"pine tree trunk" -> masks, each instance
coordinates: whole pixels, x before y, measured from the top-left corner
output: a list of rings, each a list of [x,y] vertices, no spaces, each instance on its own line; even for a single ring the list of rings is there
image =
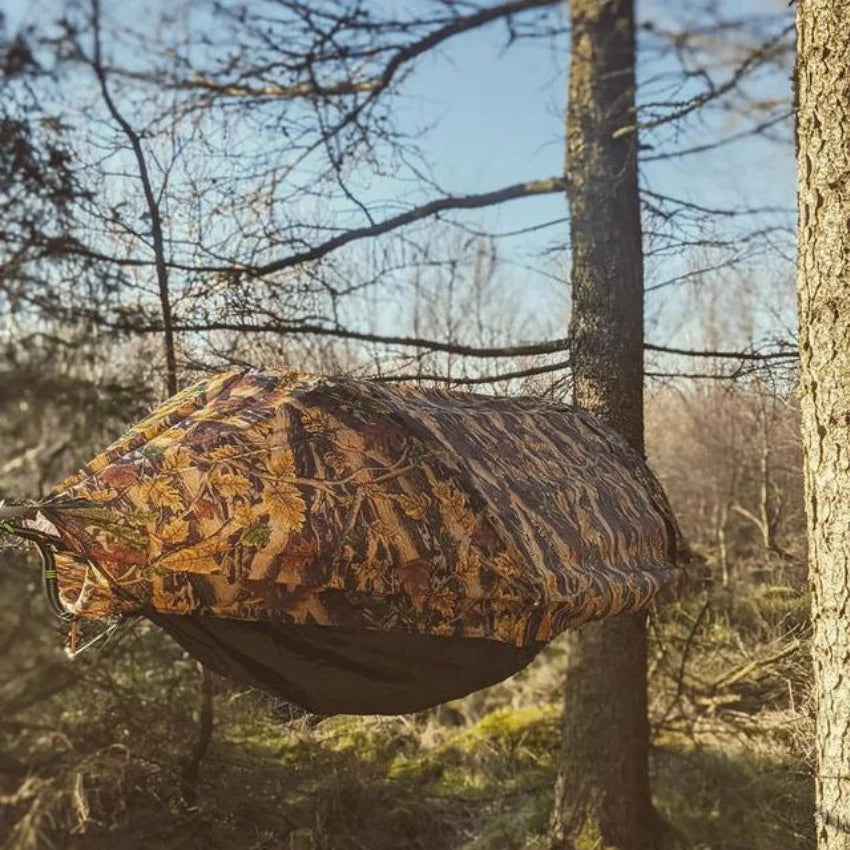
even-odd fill
[[[635,45],[633,0],[571,0],[572,39],[567,119],[567,167],[571,224],[573,312],[570,332],[575,404],[599,415],[621,432],[639,452],[643,452],[643,279],[635,117]],[[587,626],[569,638],[570,663],[566,682],[562,757],[550,833],[552,850],[589,847],[647,850],[657,845],[649,784],[645,617],[626,614],[607,622]]]
[[[813,624],[813,653],[817,715],[816,831],[819,850],[850,850],[850,3],[833,0],[799,0],[797,14],[798,54],[796,76],[798,103],[797,131],[798,153],[798,294],[800,333],[802,421]]]

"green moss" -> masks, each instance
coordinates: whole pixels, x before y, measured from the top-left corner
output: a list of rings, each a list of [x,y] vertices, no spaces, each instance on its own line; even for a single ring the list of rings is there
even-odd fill
[[[467,753],[474,750],[482,744],[489,744],[507,751],[515,751],[522,747],[530,751],[557,744],[560,707],[551,705],[529,706],[515,709],[505,708],[493,710],[468,729],[458,734],[455,745]]]
[[[615,850],[617,849],[605,843],[601,829],[598,823],[592,819],[587,819],[583,824],[581,830],[574,840],[575,850]]]

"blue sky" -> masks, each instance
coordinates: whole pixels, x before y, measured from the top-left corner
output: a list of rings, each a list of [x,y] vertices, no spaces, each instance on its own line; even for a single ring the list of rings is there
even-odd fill
[[[457,38],[423,64],[406,88],[406,104],[414,111],[440,116],[438,125],[427,137],[426,149],[442,184],[451,191],[483,191],[523,180],[557,174],[564,165],[563,120],[569,40],[566,34],[551,43],[514,47],[503,54],[504,29],[497,25]],[[715,238],[724,238],[741,226],[794,227],[795,172],[789,122],[776,131],[785,136],[783,143],[748,137],[716,151],[642,165],[643,183],[652,189],[711,207],[777,207],[785,211],[738,221],[714,220]],[[772,251],[765,254],[756,243],[753,260],[742,271],[756,291],[753,309],[758,313],[756,336],[787,331],[793,323],[792,264]],[[701,330],[687,316],[690,295],[671,287],[648,297],[648,315],[659,341],[697,343]],[[566,215],[566,201],[558,196],[511,202],[478,217],[496,230],[513,230]],[[689,147],[740,131],[746,123],[736,116],[709,113],[687,123],[676,140],[646,154]],[[566,242],[567,224],[499,243],[505,254],[534,258],[556,242]],[[647,284],[687,272],[699,259],[683,251],[647,261]],[[788,75],[779,69],[761,76],[750,86],[752,95],[781,102],[791,99]],[[558,299],[557,282],[530,278],[523,289],[535,308],[542,310]],[[754,0],[751,11],[779,13],[777,23],[792,22],[792,11],[776,0]],[[639,17],[669,18],[670,2],[655,1],[639,4]],[[675,68],[670,61],[649,62],[646,56],[638,57],[641,74],[647,78]],[[773,234],[786,253],[793,233]]]
[[[504,52],[505,26],[497,24],[449,40],[436,55],[426,57],[404,85],[396,106],[401,127],[427,127],[420,144],[438,182],[451,193],[482,192],[525,180],[556,175],[563,169],[563,129],[568,41],[566,34],[545,42],[521,43]],[[795,171],[790,137],[784,144],[751,137],[710,153],[642,165],[643,181],[651,189],[713,207],[770,206],[787,210],[741,221],[718,218],[710,225],[712,238],[726,238],[741,227],[793,225]],[[568,287],[551,276],[566,278],[568,259],[549,250],[568,241],[566,222],[533,234],[498,241],[504,265],[500,273],[515,294],[517,308],[544,317],[547,328],[566,330]],[[777,252],[755,251],[753,259],[737,273],[736,286],[747,276],[760,317],[755,335],[762,335],[792,324],[791,260]],[[687,313],[695,301],[693,287],[670,287],[647,296],[650,336],[661,342],[694,344],[702,331]],[[512,202],[465,216],[465,220],[499,231],[520,229],[566,216],[566,199],[557,195]],[[686,123],[678,137],[665,145],[665,150],[689,146],[742,129],[741,118],[709,112]],[[688,272],[706,260],[686,251],[663,253],[647,261],[648,285]],[[787,74],[781,68],[751,86],[753,96],[784,101],[790,96]],[[638,4],[638,18],[667,23],[685,9],[673,0],[646,0]],[[35,18],[46,5],[38,0],[3,1],[10,31],[14,31],[18,21]],[[400,202],[397,182],[371,180],[368,196]],[[791,20],[791,12],[782,0],[751,0],[749,12],[772,12]],[[653,61],[641,54],[638,65],[643,79],[674,70],[670,60]],[[106,11],[126,13],[133,6],[140,15],[144,4],[103,0]],[[720,276],[706,285],[722,289],[732,285],[732,278]],[[736,12],[734,4],[723,1],[720,13]],[[705,4],[694,3],[686,7],[692,16]],[[776,236],[786,251],[788,238]]]

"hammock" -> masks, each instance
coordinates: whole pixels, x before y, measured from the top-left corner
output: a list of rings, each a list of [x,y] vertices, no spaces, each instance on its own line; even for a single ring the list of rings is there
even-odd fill
[[[674,556],[678,531],[662,489],[642,459],[622,438],[591,415],[556,402],[534,398],[500,398],[282,371],[249,370],[220,373],[174,396],[35,506],[6,509],[7,529],[40,543],[48,595],[64,617],[117,619],[141,614],[168,631],[188,652],[219,673],[266,690],[318,713],[400,713],[420,710],[496,682],[523,668],[556,634],[586,622],[644,609],[681,575]]]

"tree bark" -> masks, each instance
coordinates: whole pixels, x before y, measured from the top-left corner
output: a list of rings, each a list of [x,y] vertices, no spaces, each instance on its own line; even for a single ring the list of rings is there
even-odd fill
[[[567,118],[567,166],[571,227],[573,312],[570,333],[575,403],[616,427],[639,452],[643,453],[643,291],[642,246],[637,168],[637,137],[635,107],[635,44],[633,0],[571,0],[570,9],[572,38]],[[570,663],[566,683],[562,758],[550,831],[552,850],[593,847],[639,850],[657,847],[655,814],[651,802],[648,769],[649,733],[647,714],[645,617],[641,615],[624,615],[610,621],[590,625],[569,638]]]
[[[850,850],[850,4],[833,0],[799,0],[797,7],[798,54],[796,72],[797,99],[798,221],[798,288],[802,429],[811,585],[812,589],[813,653],[817,714],[816,834],[819,850]]]

